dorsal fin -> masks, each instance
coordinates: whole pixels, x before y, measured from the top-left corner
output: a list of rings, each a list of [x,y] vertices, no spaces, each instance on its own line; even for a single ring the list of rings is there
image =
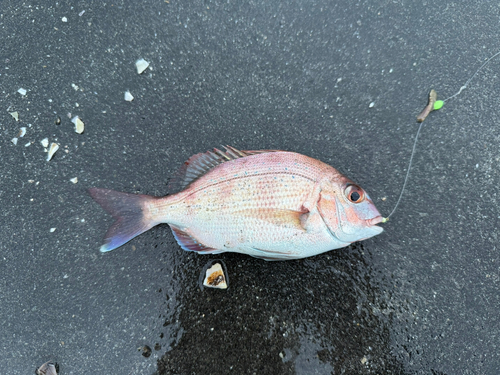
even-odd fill
[[[168,185],[168,190],[170,194],[181,191],[194,181],[205,174],[213,168],[222,163],[256,154],[278,151],[276,150],[242,151],[230,146],[224,146],[225,152],[215,148],[211,151],[194,155],[188,159],[171,180]]]

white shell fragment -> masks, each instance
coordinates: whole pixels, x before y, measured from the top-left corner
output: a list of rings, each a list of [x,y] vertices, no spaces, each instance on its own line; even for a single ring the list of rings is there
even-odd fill
[[[39,375],[57,375],[57,367],[56,369],[57,364],[55,364],[49,361],[43,364],[36,370],[36,374]]]
[[[13,138],[12,137],[11,142],[15,145],[17,145],[18,139],[17,137]]]
[[[48,152],[47,159],[45,160],[50,161],[55,153],[59,148],[59,145],[55,143],[51,143],[50,148]]]
[[[136,66],[138,74],[142,74],[148,67],[149,66],[149,62],[148,62],[141,58],[142,59],[137,60],[136,62]]]
[[[61,21],[62,19],[62,22],[68,22],[68,21],[67,17],[62,17]]]
[[[49,142],[48,138],[44,138],[44,139],[40,141],[42,142],[40,142],[43,147],[46,148],[48,147],[49,143]]]
[[[126,91],[124,95],[125,102],[126,101],[130,101],[134,100],[134,98],[132,94],[128,91]]]
[[[21,127],[18,134],[18,137],[24,137],[24,136],[26,133],[26,127]]]
[[[76,184],[78,182],[78,178],[76,177],[72,178],[69,180],[74,184]]]
[[[77,116],[76,116],[71,120],[75,125],[75,132],[79,134],[82,134],[84,130],[84,124],[82,120]]]
[[[17,92],[23,96],[26,95],[27,91],[27,90],[23,88],[19,88]]]
[[[10,115],[17,121],[19,121],[19,115],[17,111],[13,112],[9,112]]]
[[[50,233],[52,233],[57,229],[54,227],[52,228],[50,228]]]
[[[207,287],[223,289],[227,289],[227,285],[225,276],[220,263],[214,263],[213,266],[207,269],[204,281],[203,280],[203,285]]]
[[[375,105],[374,101],[373,103],[372,101],[369,105],[369,108],[373,108]]]

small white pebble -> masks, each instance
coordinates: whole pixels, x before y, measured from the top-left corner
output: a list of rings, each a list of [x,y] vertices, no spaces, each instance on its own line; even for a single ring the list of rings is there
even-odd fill
[[[375,104],[376,103],[372,102],[369,104],[369,108],[373,108]]]
[[[76,184],[78,182],[78,178],[76,177],[72,178],[69,180],[74,184]]]
[[[62,22],[67,22],[68,21],[67,17],[62,17]]]
[[[31,145],[31,142],[29,142],[24,145],[26,147],[27,147]]]
[[[74,90],[77,91],[79,90],[79,88],[76,84],[72,83],[71,85]]]
[[[24,137],[24,136],[26,133],[26,127],[21,127],[18,135],[20,137]]]
[[[85,10],[82,10],[78,15],[81,17],[85,12]]]
[[[50,228],[50,232],[53,233],[56,229],[57,228]]]
[[[41,142],[41,144],[44,148],[48,147],[49,143],[49,142],[48,138],[43,138],[45,139],[41,140],[40,144]]]
[[[128,91],[126,91],[124,95],[125,102],[126,101],[130,101],[134,100],[134,98],[132,94]]]
[[[45,160],[50,161],[55,153],[59,148],[59,145],[55,143],[51,143],[50,148],[48,152],[47,159]]]
[[[19,115],[17,111],[13,112],[9,112],[10,115],[17,121],[19,121]]]
[[[75,125],[75,132],[79,134],[82,134],[84,130],[84,122],[77,116],[76,116],[71,120]]]
[[[138,74],[140,74],[144,72],[148,67],[149,66],[149,62],[148,62],[141,58],[142,59],[137,60],[136,63],[136,67]]]
[[[23,96],[26,95],[27,91],[27,90],[23,88],[19,88],[17,92]]]
[[[392,73],[393,71],[392,67],[389,71],[389,73]]]
[[[15,145],[17,145],[18,139],[17,137],[13,138],[12,137],[11,142]]]

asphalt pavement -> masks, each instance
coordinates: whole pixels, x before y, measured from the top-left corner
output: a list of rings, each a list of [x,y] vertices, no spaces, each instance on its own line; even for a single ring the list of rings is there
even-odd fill
[[[46,2],[5,0],[0,3],[0,218],[0,356],[5,374],[29,374],[47,360],[57,361],[61,374],[447,374],[500,374],[500,281],[499,230],[500,56],[473,74],[491,56],[500,50],[500,6],[496,1],[324,0],[290,1],[179,1],[175,0]],[[454,95],[471,78],[465,89],[424,121],[407,187],[398,209],[377,237],[311,258],[296,261],[268,262],[238,254],[201,255],[181,250],[166,224],[156,227],[116,250],[101,255],[99,245],[112,219],[85,192],[90,187],[165,196],[169,180],[191,155],[227,144],[242,149],[281,149],[303,153],[332,165],[366,189],[383,215],[390,213],[400,194],[418,125],[416,119],[433,87],[441,100]],[[207,261],[221,258],[229,271],[228,290],[201,289],[197,280]],[[49,161],[41,141],[60,146]],[[136,70],[136,61],[142,58],[150,64],[141,75]],[[75,133],[75,115],[84,123],[84,133]],[[135,99],[124,100],[127,90]]]

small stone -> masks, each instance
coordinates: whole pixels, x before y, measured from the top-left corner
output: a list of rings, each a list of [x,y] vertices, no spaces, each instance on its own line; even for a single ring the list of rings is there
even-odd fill
[[[142,59],[137,60],[136,63],[136,67],[138,74],[142,74],[148,67],[149,66],[149,62],[148,62],[141,58]]]
[[[124,97],[125,101],[129,101],[129,102],[134,100],[134,98],[130,92],[128,91],[126,91],[124,95]]]
[[[27,90],[23,88],[19,88],[17,92],[23,96],[26,95],[27,91]]]
[[[78,178],[76,177],[72,178],[69,180],[74,184],[76,184],[78,182]]]
[[[19,121],[19,115],[17,111],[13,112],[9,112],[10,115],[17,121]]]
[[[40,366],[35,372],[38,375],[57,375],[58,371],[59,371],[59,367],[57,363],[53,363],[49,361]]]
[[[222,267],[220,263],[214,263],[213,266],[207,269],[205,278],[202,285],[213,288],[227,289],[227,285],[224,273]]]
[[[369,104],[369,108],[373,108],[375,104],[376,103],[372,102]]]
[[[42,142],[40,142],[43,147],[46,148],[48,147],[49,143],[49,142],[48,138],[44,138],[44,139],[40,141]]]
[[[18,139],[17,137],[13,138],[12,137],[11,142],[15,145],[17,145]]]
[[[150,347],[146,345],[139,349],[143,350],[142,351],[142,355],[147,358],[151,356],[152,351]]]
[[[59,148],[59,145],[55,143],[51,143],[50,148],[48,152],[47,159],[45,160],[50,161],[55,153]]]
[[[62,17],[61,21],[62,19],[62,23],[63,21],[64,23],[68,22],[68,21],[67,17]]]
[[[56,229],[57,228],[50,228],[50,233],[53,233]]]
[[[82,134],[84,130],[84,124],[82,120],[77,116],[76,116],[71,120],[75,125],[75,132],[79,134]]]

